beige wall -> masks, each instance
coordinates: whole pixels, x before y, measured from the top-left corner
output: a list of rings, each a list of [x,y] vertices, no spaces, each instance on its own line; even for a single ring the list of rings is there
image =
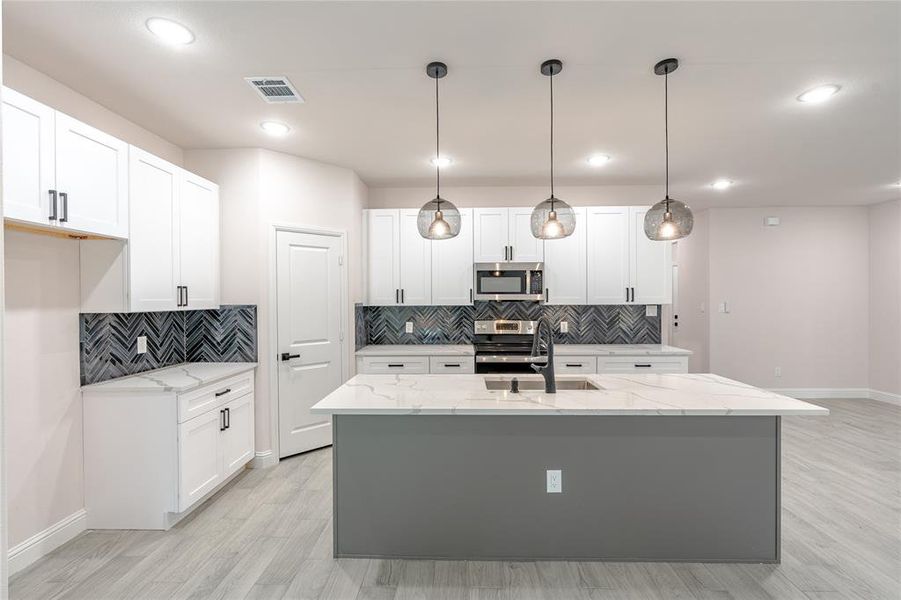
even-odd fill
[[[709,217],[710,347],[710,371],[765,388],[868,388],[869,225],[866,207],[783,208],[711,209]],[[780,216],[781,226],[764,227],[764,216]],[[718,304],[726,301],[730,313],[719,313]],[[782,377],[775,377],[775,367],[782,367]]]
[[[869,386],[875,390],[901,396],[901,199],[869,207],[870,266],[869,315]]]
[[[256,450],[261,453],[272,448],[269,371],[271,367],[270,332],[273,317],[270,313],[270,271],[272,232],[273,224],[341,230],[347,232],[348,254],[346,259],[350,300],[346,316],[346,359],[353,373],[353,303],[362,300],[362,211],[366,204],[367,188],[353,171],[293,156],[265,150],[199,150],[185,152],[185,167],[220,184],[222,256],[222,304],[251,303],[258,305],[258,344],[259,364],[255,384]]]
[[[549,194],[548,186],[442,186],[442,197],[454,203],[459,207],[533,206],[547,198]],[[632,186],[558,186],[555,191],[556,196],[575,206],[622,205],[650,205],[660,200],[662,190],[660,186],[630,185]],[[385,188],[370,188],[368,198],[368,208],[417,208],[435,196],[435,187],[387,187]]]
[[[9,545],[13,546],[83,508],[82,404],[80,395],[78,314],[79,310],[78,241],[5,231],[5,258],[4,396],[7,422],[7,445],[17,451],[7,457],[9,500]]]
[[[35,69],[7,55],[3,55],[3,84],[59,111],[178,165],[182,164],[183,157],[181,148],[148,131]]]

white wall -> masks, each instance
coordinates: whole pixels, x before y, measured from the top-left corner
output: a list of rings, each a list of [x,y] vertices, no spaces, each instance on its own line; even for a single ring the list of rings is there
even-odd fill
[[[259,365],[255,382],[256,450],[261,453],[273,448],[269,370],[272,366],[269,335],[272,316],[269,309],[270,245],[273,224],[342,230],[347,232],[348,252],[346,263],[349,280],[349,306],[346,316],[346,361],[353,366],[353,303],[362,300],[362,211],[366,204],[367,188],[353,171],[302,158],[266,150],[190,150],[185,152],[185,167],[220,184],[222,259],[222,304],[251,303],[258,305],[258,343]]]
[[[710,371],[765,388],[866,388],[868,381],[869,225],[866,207],[782,208],[716,209],[709,210]],[[781,217],[780,227],[764,227],[764,217],[769,215]],[[730,312],[724,315],[716,310],[719,303],[727,302]],[[775,377],[775,367],[782,367],[782,377]]]
[[[869,387],[878,391],[897,395],[901,400],[901,199],[869,207],[869,234],[870,238],[869,253],[870,268],[869,311]]]
[[[31,67],[7,55],[3,55],[3,84],[94,127],[178,165],[182,164],[183,157],[181,148],[171,143],[111,111],[105,107]]]
[[[4,380],[3,392],[7,423],[7,445],[17,451],[7,457],[7,478],[9,493],[9,545],[13,546],[83,508],[82,410],[79,369],[79,266],[77,241],[6,230],[5,235],[5,275]]]

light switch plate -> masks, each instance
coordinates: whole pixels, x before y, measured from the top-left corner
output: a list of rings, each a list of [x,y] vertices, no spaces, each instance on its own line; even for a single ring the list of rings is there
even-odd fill
[[[646,317],[656,317],[658,314],[658,309],[657,305],[646,305]]]
[[[414,331],[414,326],[413,322],[409,321],[405,323],[405,332],[408,333],[413,333]]]
[[[546,470],[547,482],[547,493],[562,493],[562,470]]]
[[[146,336],[137,336],[137,354],[143,354],[147,352],[147,340]]]
[[[568,333],[568,321],[561,321],[559,326],[560,328],[560,332],[566,334],[564,333]]]
[[[779,226],[781,222],[780,217],[776,216],[766,216],[765,219],[765,226],[772,227]]]
[[[719,304],[719,312],[722,313],[726,314],[730,312],[729,309],[727,302],[723,302]]]

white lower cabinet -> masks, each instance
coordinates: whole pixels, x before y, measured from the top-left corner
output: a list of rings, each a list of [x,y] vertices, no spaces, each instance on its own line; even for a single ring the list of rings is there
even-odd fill
[[[470,356],[449,357],[441,356],[433,356],[429,358],[430,364],[430,373],[434,374],[438,373],[447,374],[470,374],[474,373],[474,357]]]
[[[181,393],[147,390],[136,391],[84,390],[85,500],[89,529],[168,529],[245,466],[254,456],[254,412],[253,367],[243,373]]]
[[[634,357],[622,356],[615,357],[598,357],[598,373],[603,374],[632,373],[688,373],[688,356],[660,356],[646,357],[638,356]]]
[[[593,356],[555,356],[555,369],[557,374],[583,374],[587,373],[592,374],[597,373],[597,369],[598,359]]]
[[[474,374],[474,355],[430,355],[425,354],[418,356],[357,356],[357,374]],[[428,352],[427,347],[422,347],[423,351]]]

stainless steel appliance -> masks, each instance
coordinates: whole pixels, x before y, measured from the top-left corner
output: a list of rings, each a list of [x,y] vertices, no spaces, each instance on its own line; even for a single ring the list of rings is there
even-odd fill
[[[544,300],[543,275],[543,263],[475,263],[474,268],[474,299],[500,301],[508,300],[531,301],[540,301]]]
[[[535,373],[531,370],[533,338],[537,325],[537,321],[499,320],[490,320],[486,321],[476,321],[474,325],[475,373]]]

